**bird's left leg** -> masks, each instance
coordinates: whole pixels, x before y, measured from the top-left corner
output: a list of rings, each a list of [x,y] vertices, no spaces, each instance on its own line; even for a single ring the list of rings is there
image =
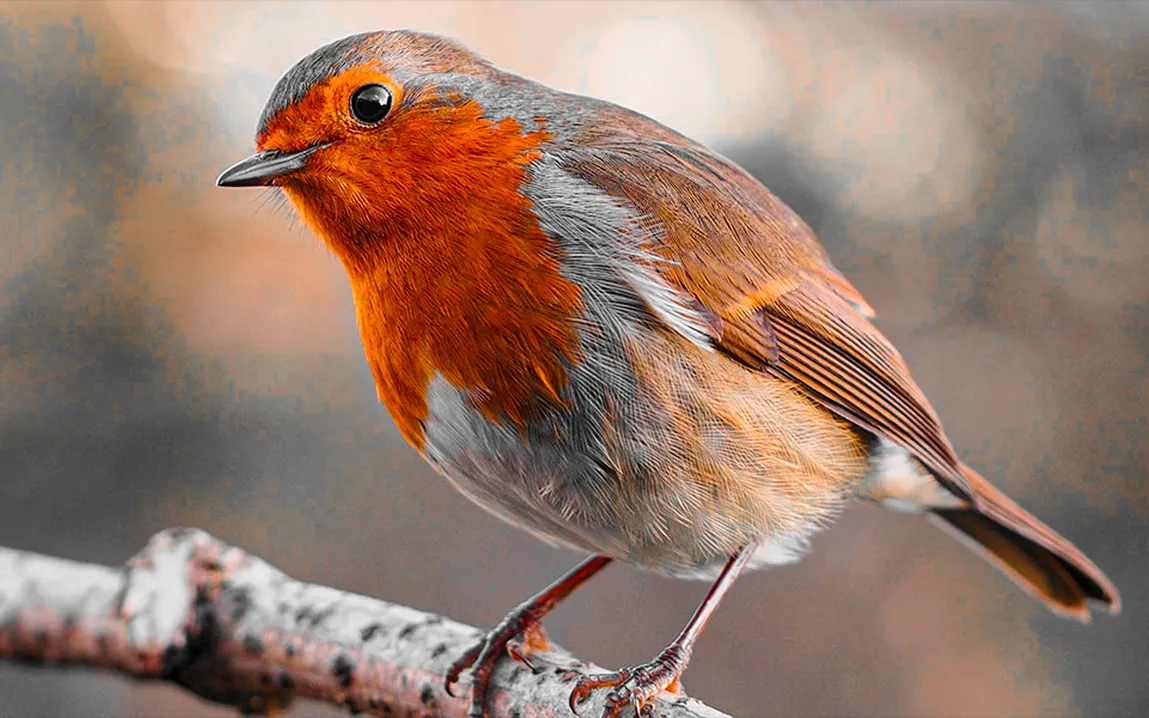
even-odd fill
[[[450,693],[464,670],[472,667],[472,697],[469,715],[476,718],[485,715],[492,675],[497,664],[505,653],[535,670],[529,658],[532,651],[548,650],[549,643],[540,621],[560,602],[612,561],[608,556],[591,556],[565,575],[511,611],[475,646],[451,665],[446,677],[446,689]]]
[[[610,688],[603,718],[616,718],[628,704],[632,706],[637,718],[651,700],[663,691],[682,692],[679,680],[689,661],[694,644],[724,596],[738,577],[754,552],[755,546],[747,546],[728,561],[693,616],[678,637],[653,660],[645,664],[620,670],[614,673],[589,676],[580,680],[570,695],[570,708],[577,714],[577,705],[590,696],[593,691],[602,688]]]

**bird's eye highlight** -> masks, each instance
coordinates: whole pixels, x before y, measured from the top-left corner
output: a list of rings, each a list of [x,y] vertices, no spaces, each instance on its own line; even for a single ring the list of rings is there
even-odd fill
[[[368,84],[357,89],[352,95],[350,101],[350,108],[352,116],[361,123],[369,125],[377,124],[385,118],[391,109],[393,100],[391,92],[382,84]]]

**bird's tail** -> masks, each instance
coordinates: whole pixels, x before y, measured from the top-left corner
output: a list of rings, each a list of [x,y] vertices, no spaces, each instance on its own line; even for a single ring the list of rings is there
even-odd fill
[[[1010,576],[1017,584],[1043,602],[1054,612],[1086,622],[1091,618],[1087,600],[1097,601],[1114,614],[1120,612],[1120,597],[1115,587],[1097,566],[1072,544],[1019,506],[964,463],[960,468],[977,498],[977,508],[933,509],[930,515],[935,522]]]

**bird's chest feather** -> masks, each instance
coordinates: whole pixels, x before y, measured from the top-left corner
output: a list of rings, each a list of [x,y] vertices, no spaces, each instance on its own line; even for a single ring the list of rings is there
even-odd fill
[[[428,417],[428,398],[433,381],[439,379],[458,390],[485,421],[520,428],[543,406],[562,404],[561,394],[568,382],[568,367],[578,361],[579,343],[573,324],[580,301],[577,288],[559,275],[556,262],[538,254],[497,253],[433,263],[425,257],[414,258],[387,280],[392,285],[383,293],[376,284],[360,283],[355,289],[361,334],[381,399],[387,406],[404,436],[421,451],[425,441],[424,423]]]
[[[493,124],[475,140],[463,138],[453,150],[464,153],[467,141],[495,143],[476,158],[421,163],[431,169],[410,178],[408,192],[374,201],[393,210],[364,228],[325,232],[349,269],[365,352],[381,395],[406,439],[421,450],[428,391],[433,378],[439,377],[466,394],[469,404],[493,423],[521,426],[543,405],[559,403],[569,366],[578,361],[579,345],[575,325],[583,305],[579,287],[560,273],[560,248],[540,227],[530,200],[520,192],[526,165],[532,161],[537,137],[519,134],[519,126],[509,121]]]

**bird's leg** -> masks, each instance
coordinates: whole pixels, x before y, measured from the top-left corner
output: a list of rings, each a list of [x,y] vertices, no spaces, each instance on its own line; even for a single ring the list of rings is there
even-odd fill
[[[550,644],[540,622],[555,606],[612,561],[604,556],[591,556],[565,575],[511,611],[477,644],[452,664],[446,675],[446,690],[450,692],[464,670],[472,668],[472,697],[469,715],[478,718],[484,715],[490,689],[490,681],[499,660],[507,653],[535,671],[530,659],[531,652],[549,650]]]
[[[613,673],[588,676],[577,683],[569,698],[571,709],[577,714],[577,705],[597,689],[610,688],[603,718],[616,718],[628,704],[634,708],[636,718],[642,715],[649,702],[663,691],[681,693],[680,677],[687,667],[694,644],[724,596],[733,584],[754,552],[754,545],[743,549],[728,561],[687,625],[675,640],[650,662]]]

